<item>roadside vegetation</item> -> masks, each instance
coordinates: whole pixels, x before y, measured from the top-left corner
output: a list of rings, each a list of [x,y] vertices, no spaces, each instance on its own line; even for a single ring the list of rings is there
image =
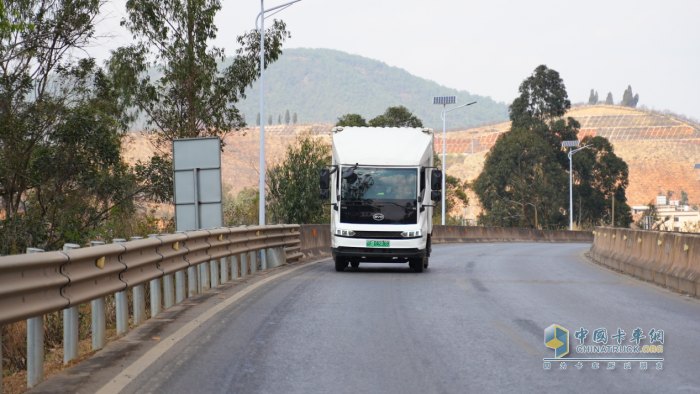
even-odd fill
[[[510,131],[500,136],[487,155],[483,171],[473,183],[472,188],[479,198],[484,211],[479,217],[479,222],[484,225],[546,229],[568,229],[569,200],[569,161],[566,148],[562,148],[562,141],[579,140],[580,123],[573,118],[565,118],[566,112],[571,106],[563,81],[557,72],[544,66],[538,66],[532,75],[524,80],[519,89],[520,95],[509,108],[512,125]],[[613,147],[605,137],[586,137],[581,139],[581,146],[592,145],[573,156],[573,196],[575,219],[577,228],[586,228],[614,222],[615,226],[628,227],[632,221],[630,208],[626,202],[625,190],[629,183],[629,171],[626,163],[614,153]],[[615,218],[611,217],[614,205]]]

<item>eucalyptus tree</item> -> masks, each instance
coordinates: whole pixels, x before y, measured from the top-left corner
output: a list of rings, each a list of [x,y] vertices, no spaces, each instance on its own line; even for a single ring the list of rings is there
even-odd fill
[[[65,242],[80,242],[116,210],[132,210],[134,197],[140,192],[136,176],[121,159],[121,139],[127,120],[110,76],[97,67],[93,59],[83,57],[95,33],[95,25],[102,2],[98,0],[47,1],[33,0],[17,0],[3,3],[7,25],[18,27],[0,29],[0,169],[0,189],[5,217],[0,227],[0,254],[21,252],[28,246],[39,246],[52,250]]]
[[[126,4],[127,16],[121,23],[131,32],[136,43],[115,50],[109,62],[109,68],[116,77],[126,105],[146,114],[146,127],[156,135],[155,141],[158,148],[166,148],[172,139],[211,136],[225,137],[230,132],[246,126],[236,105],[259,75],[260,59],[260,33],[256,30],[249,31],[235,39],[240,46],[230,66],[220,68],[226,56],[224,49],[212,45],[218,30],[214,22],[215,16],[221,9],[220,0],[128,0]],[[282,44],[290,35],[283,21],[275,20],[265,32],[265,67],[277,60],[282,53]]]

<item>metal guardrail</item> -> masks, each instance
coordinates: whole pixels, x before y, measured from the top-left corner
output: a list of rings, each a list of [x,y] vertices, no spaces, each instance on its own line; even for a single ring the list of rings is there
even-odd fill
[[[286,258],[287,262],[303,256],[299,251],[299,225],[269,225],[226,228],[196,231],[139,240],[71,250],[7,256],[0,257],[0,325],[5,325],[29,318],[55,312],[125,290],[203,263],[249,252],[282,247],[291,249]]]
[[[93,350],[101,349],[106,343],[104,297],[115,294],[117,333],[123,334],[129,331],[127,289],[133,289],[134,325],[145,321],[145,290],[143,285],[150,282],[152,317],[160,311],[164,300],[166,308],[184,299],[228,280],[230,266],[232,279],[238,277],[239,263],[242,277],[256,271],[258,262],[253,253],[262,250],[262,269],[271,268],[302,257],[299,225],[276,225],[221,228],[162,235],[149,235],[150,238],[81,248],[76,245],[65,246],[63,251],[33,253],[0,257],[0,326],[26,320],[28,324],[27,349],[27,386],[32,387],[43,380],[43,315],[63,310],[64,334],[64,364],[78,357],[78,305],[92,302],[92,320]],[[0,369],[0,393],[2,393],[2,374]],[[165,297],[161,297],[161,284]],[[34,249],[27,252],[41,252]]]

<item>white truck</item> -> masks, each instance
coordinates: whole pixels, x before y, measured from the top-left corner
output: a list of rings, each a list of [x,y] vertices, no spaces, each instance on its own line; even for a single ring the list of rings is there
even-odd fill
[[[331,213],[332,251],[336,271],[343,271],[349,265],[356,269],[362,263],[407,263],[416,272],[421,272],[428,267],[431,248],[433,201],[441,200],[442,172],[433,167],[433,129],[418,128],[334,127],[332,133],[332,163],[320,170],[320,199],[325,200],[330,199]]]

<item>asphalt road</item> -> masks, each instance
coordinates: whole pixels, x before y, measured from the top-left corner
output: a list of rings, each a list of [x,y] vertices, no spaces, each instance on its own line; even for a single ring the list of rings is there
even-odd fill
[[[131,393],[331,393],[600,392],[700,392],[700,302],[608,270],[583,260],[580,255],[591,245],[575,244],[502,243],[494,244],[459,244],[435,246],[428,270],[418,275],[405,265],[369,264],[335,273],[332,260],[298,270],[273,283],[261,286],[193,331],[140,373],[122,392]],[[647,336],[640,344],[649,344],[649,330],[664,330],[663,354],[601,354],[596,357],[664,357],[661,371],[650,361],[647,370],[640,370],[640,362],[632,362],[629,371],[618,361],[612,371],[605,362],[596,370],[586,361],[579,370],[573,361],[562,371],[559,361],[552,363],[552,370],[545,370],[543,358],[554,358],[554,351],[543,346],[544,329],[554,323],[570,330],[571,352],[565,358],[594,356],[576,354],[574,332],[583,327],[589,331],[585,344],[592,345],[593,330],[607,327],[609,344],[617,344],[612,337],[620,327],[627,333],[623,344],[630,344],[633,329],[640,327]]]

